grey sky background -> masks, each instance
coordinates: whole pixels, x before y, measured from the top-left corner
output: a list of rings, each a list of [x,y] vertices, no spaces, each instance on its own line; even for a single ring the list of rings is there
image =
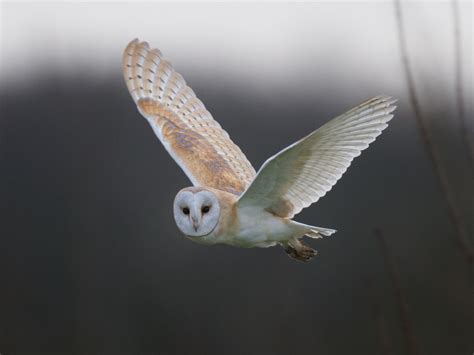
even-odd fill
[[[124,44],[137,37],[159,47],[181,72],[188,73],[187,80],[192,82],[211,79],[218,85],[227,86],[229,81],[242,90],[248,90],[249,86],[262,95],[271,88],[280,88],[288,95],[314,94],[332,92],[344,97],[361,87],[373,90],[385,89],[398,94],[405,92],[405,84],[401,72],[393,2],[376,2],[262,3],[101,3],[43,3],[31,4],[6,2],[2,6],[2,86],[24,87],[46,70],[56,72],[64,78],[87,74],[98,80],[117,73]],[[403,6],[410,56],[422,93],[427,91],[426,79],[435,80],[441,90],[451,97],[454,90],[454,65],[453,18],[450,1],[426,2],[404,2]],[[461,1],[459,5],[464,74],[463,81],[466,97],[472,97],[472,2]],[[466,100],[467,108],[472,111],[472,100]]]

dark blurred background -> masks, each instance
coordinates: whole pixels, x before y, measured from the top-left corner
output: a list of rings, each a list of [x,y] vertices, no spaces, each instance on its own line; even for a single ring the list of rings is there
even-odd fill
[[[87,3],[1,4],[0,157],[1,161],[0,288],[0,354],[351,354],[469,354],[473,353],[472,269],[457,241],[458,232],[449,217],[449,210],[416,121],[402,62],[394,4],[369,2],[284,4]],[[388,129],[361,156],[326,197],[297,216],[296,220],[339,230],[333,237],[310,242],[320,253],[309,265],[290,260],[281,248],[239,249],[222,246],[208,247],[192,243],[180,235],[172,217],[172,201],[178,190],[191,184],[164,149],[134,105],[123,82],[120,65],[123,48],[135,36],[162,50],[257,169],[271,155],[365,99],[383,93],[399,97],[399,107]],[[472,140],[472,2],[425,2],[403,2],[402,13],[410,67],[438,166],[447,176],[449,192],[470,246],[474,229],[474,177],[465,136]],[[459,113],[456,63],[462,66],[464,126]],[[456,27],[461,47],[456,61],[455,40]],[[381,229],[386,247],[374,235],[375,228]]]

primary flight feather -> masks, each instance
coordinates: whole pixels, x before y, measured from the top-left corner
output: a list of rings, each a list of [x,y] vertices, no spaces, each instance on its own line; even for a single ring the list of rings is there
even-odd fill
[[[148,43],[135,39],[126,47],[123,57],[123,72],[128,89],[140,112],[148,121],[163,145],[195,186],[182,189],[176,196],[173,207],[175,220],[180,231],[194,241],[205,244],[225,244],[243,247],[265,247],[281,245],[291,257],[301,261],[307,261],[317,253],[313,249],[302,243],[301,238],[305,236],[316,238],[333,234],[335,230],[302,224],[291,219],[295,215],[325,195],[340,178],[352,162],[386,127],[393,115],[395,100],[387,96],[374,97],[342,115],[338,116],[307,136],[291,145],[266,161],[257,173],[238,146],[234,144],[227,133],[212,116],[185,81],[162,56],[158,49],[150,49]]]
[[[165,147],[191,180],[194,185],[206,186],[234,193],[241,193],[255,177],[255,170],[240,149],[232,141],[227,133],[205,108],[203,103],[198,99],[193,91],[186,83],[182,76],[175,71],[170,63],[162,58],[161,52],[156,49],[150,50],[148,43],[134,40],[126,48],[123,58],[123,68],[126,81],[129,90],[142,115],[146,118]]]

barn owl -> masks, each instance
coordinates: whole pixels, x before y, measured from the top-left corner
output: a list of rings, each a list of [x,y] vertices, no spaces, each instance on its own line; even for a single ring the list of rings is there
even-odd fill
[[[299,223],[293,220],[294,216],[326,194],[341,177],[353,160],[387,127],[387,123],[393,116],[395,99],[383,95],[375,97],[328,122],[318,129],[269,158],[257,173],[238,146],[233,143],[228,134],[211,115],[182,77],[162,55],[158,49],[151,49],[148,44],[135,39],[126,46],[123,57],[123,73],[129,91],[140,112],[147,120],[163,145],[194,185],[184,188],[176,195],[173,206],[174,219],[180,231],[190,240],[207,245],[224,244],[239,247],[267,247],[281,245],[291,258],[305,262],[311,259],[317,252],[302,242],[302,237],[319,238],[333,234],[336,230]]]

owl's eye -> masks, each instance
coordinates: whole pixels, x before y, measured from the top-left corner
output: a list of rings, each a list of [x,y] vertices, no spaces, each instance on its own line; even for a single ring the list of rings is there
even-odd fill
[[[202,214],[203,212],[204,214],[209,212],[210,208],[210,206],[203,206],[201,210]]]
[[[185,215],[188,215],[190,212],[189,208],[185,207],[182,209],[182,210]]]

